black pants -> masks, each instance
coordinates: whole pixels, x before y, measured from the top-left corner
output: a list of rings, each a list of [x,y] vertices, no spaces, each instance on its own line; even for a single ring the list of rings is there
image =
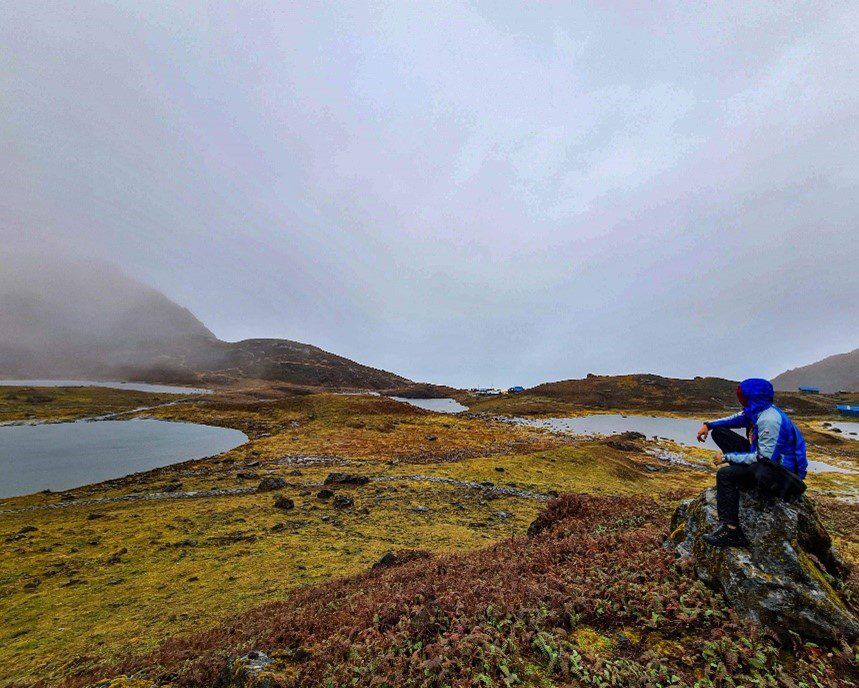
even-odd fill
[[[755,477],[756,469],[754,464],[729,464],[717,470],[717,510],[720,521],[724,524],[733,525],[739,525],[739,504],[740,490],[756,488],[756,481]],[[724,453],[745,453],[750,451],[751,447],[749,441],[744,437],[726,428],[714,428],[711,432],[712,439]]]

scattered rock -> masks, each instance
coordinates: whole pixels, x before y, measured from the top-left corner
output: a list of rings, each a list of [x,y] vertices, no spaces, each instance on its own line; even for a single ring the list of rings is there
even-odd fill
[[[413,508],[413,511],[420,513],[425,513],[429,511],[429,508],[426,507],[422,505],[418,505]]]
[[[161,491],[163,492],[170,493],[176,492],[182,489],[184,483],[177,481],[171,482],[164,486]]]
[[[257,492],[267,492],[282,489],[286,487],[286,480],[280,476],[267,476],[261,480],[257,487]]]
[[[426,558],[431,555],[425,550],[420,550],[404,549],[395,551],[390,550],[385,553],[377,562],[372,565],[373,569],[385,568],[401,564],[416,559]]]
[[[303,475],[301,470],[296,468],[297,469],[292,469],[289,473],[290,476],[299,476]]]
[[[334,496],[333,502],[333,506],[336,508],[345,509],[353,506],[354,502],[353,498],[347,495],[343,494],[338,494]]]
[[[512,513],[504,510],[500,510],[493,513],[498,518],[503,519],[505,520],[513,517]]]
[[[426,440],[431,441],[435,441],[437,440],[437,436],[432,434],[426,436]]]
[[[236,478],[243,480],[254,480],[259,478],[258,473],[252,472],[236,472]]]
[[[121,562],[121,557],[126,554],[128,550],[124,546],[110,555],[107,560],[107,564],[113,565]]]
[[[273,688],[276,684],[275,677],[270,674],[270,666],[273,660],[263,652],[253,651],[233,661],[228,661],[214,685],[238,688]]]
[[[92,512],[87,515],[87,520],[95,520],[99,519],[104,518],[105,514],[104,513],[96,512]]]
[[[274,507],[278,509],[285,510],[290,510],[294,508],[295,504],[293,500],[283,495],[276,495],[274,502]]]
[[[85,579],[72,578],[60,584],[59,588],[60,587],[64,588],[67,587],[84,584],[87,582]]]
[[[700,537],[718,527],[714,487],[679,505],[672,519],[671,540],[678,554],[691,560],[700,579],[715,588],[721,589],[735,609],[767,626],[777,634],[785,636],[788,629],[808,639],[827,644],[835,643],[842,637],[852,640],[859,637],[859,622],[838,594],[846,567],[834,550],[831,539],[816,513],[811,501],[804,497],[790,504],[779,500],[769,503],[754,493],[743,493],[741,497],[740,522],[751,544],[749,548],[713,548]]]
[[[278,522],[271,527],[271,532],[280,532],[286,529],[287,528],[287,524],[282,522]]]
[[[609,439],[605,441],[606,446],[610,447],[619,451],[630,452],[639,452],[643,450],[634,443],[626,441],[614,439]]]
[[[384,554],[382,556],[377,562],[373,564],[372,568],[379,568],[391,566],[397,563],[397,558],[393,551],[389,550]]]
[[[334,496],[334,492],[329,489],[322,488],[324,489],[319,490],[316,495],[318,499],[324,500],[329,499]]]
[[[26,591],[33,591],[37,589],[41,585],[41,581],[39,578],[35,578],[24,584],[23,589]]]
[[[342,472],[332,472],[325,478],[324,483],[326,485],[335,485],[339,484],[348,485],[363,485],[369,483],[369,478],[366,476],[353,474]]]
[[[505,468],[502,466],[496,466],[494,470],[497,472],[501,473],[505,472]]]
[[[18,534],[25,534],[38,531],[38,528],[32,525],[28,525],[23,527],[18,531]]]
[[[118,585],[124,582],[124,579],[120,578],[113,578],[106,581],[107,586],[108,585],[113,586]]]

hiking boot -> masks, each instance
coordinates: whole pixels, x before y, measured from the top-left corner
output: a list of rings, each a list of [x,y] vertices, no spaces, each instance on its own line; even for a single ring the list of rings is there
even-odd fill
[[[721,525],[714,533],[702,535],[702,539],[706,542],[715,547],[748,547],[749,543],[745,535],[740,527],[730,528],[725,525]]]

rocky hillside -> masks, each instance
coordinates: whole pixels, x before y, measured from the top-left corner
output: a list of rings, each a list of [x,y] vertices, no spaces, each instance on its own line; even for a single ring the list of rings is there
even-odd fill
[[[244,378],[262,379],[315,388],[393,388],[411,384],[406,378],[360,364],[310,345],[280,339],[253,339],[233,343],[221,341],[187,309],[177,305],[160,292],[131,279],[115,267],[98,261],[71,260],[47,266],[31,259],[18,259],[6,263],[0,275],[0,377],[77,377],[135,379],[170,382],[225,383]]]
[[[849,352],[830,356],[812,364],[789,370],[775,377],[772,381],[777,390],[795,390],[801,385],[815,386],[826,392],[835,392],[841,390],[845,390],[853,392],[859,391],[859,348]]]

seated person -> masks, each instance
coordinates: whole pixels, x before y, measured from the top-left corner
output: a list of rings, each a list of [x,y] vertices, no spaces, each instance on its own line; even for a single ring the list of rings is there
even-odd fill
[[[770,381],[751,377],[743,381],[737,388],[738,398],[743,408],[738,414],[704,423],[697,434],[699,442],[704,442],[709,432],[721,451],[716,457],[715,464],[728,463],[717,471],[717,510],[721,526],[713,533],[704,535],[704,540],[717,547],[734,546],[745,547],[748,541],[739,524],[739,500],[740,490],[754,489],[756,485],[756,462],[766,460],[777,463],[803,480],[806,474],[807,464],[804,437],[783,411],[773,405],[774,391]],[[748,439],[734,432],[730,428],[746,428]]]

